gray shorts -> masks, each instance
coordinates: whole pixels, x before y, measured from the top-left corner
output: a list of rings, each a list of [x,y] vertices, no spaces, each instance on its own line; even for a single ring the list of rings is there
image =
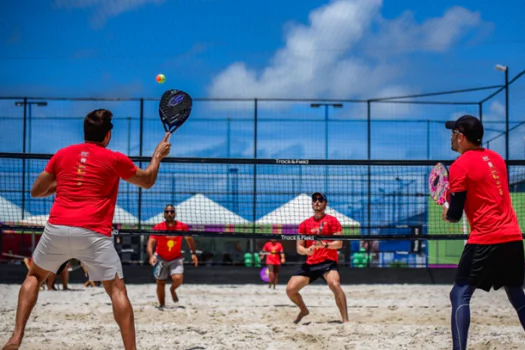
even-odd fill
[[[170,276],[179,274],[183,274],[184,269],[183,262],[183,258],[176,259],[167,261],[157,256],[157,263],[154,265],[153,274],[156,280],[167,280]]]
[[[66,261],[73,258],[81,261],[87,270],[91,281],[105,281],[115,279],[116,274],[121,280],[124,276],[120,259],[115,249],[112,238],[84,228],[58,225],[54,225],[47,223],[45,227],[44,232],[33,254],[33,260],[36,265],[44,269],[55,273],[61,265]]]

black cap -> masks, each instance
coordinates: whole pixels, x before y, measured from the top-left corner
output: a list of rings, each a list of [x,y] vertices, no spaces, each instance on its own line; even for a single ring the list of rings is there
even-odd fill
[[[480,120],[474,116],[468,115],[464,115],[455,121],[448,121],[444,124],[446,128],[452,130],[457,130],[463,134],[468,140],[478,145],[482,144],[482,140],[484,133],[484,129],[482,124]]]
[[[327,199],[324,193],[318,192],[316,192],[312,194],[312,199],[314,199],[316,197],[322,197],[320,198],[324,199],[324,201],[327,201]]]

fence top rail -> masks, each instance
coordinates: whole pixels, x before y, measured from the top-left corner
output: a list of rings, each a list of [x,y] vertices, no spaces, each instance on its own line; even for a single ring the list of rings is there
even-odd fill
[[[501,85],[492,85],[490,86],[485,86],[461,89],[407,95],[399,96],[393,96],[359,99],[304,98],[259,98],[255,97],[247,98],[219,98],[208,97],[206,98],[196,97],[192,99],[196,101],[252,101],[301,102],[336,102],[359,103],[388,102],[395,102],[392,100],[398,100],[411,98],[418,99],[424,97],[447,95],[495,89],[501,89],[505,87]],[[51,97],[29,96],[0,96],[0,100],[34,100],[38,99],[42,100],[59,101],[157,101],[161,98],[145,97],[113,98],[103,97]],[[484,102],[487,98],[481,101],[457,102],[451,104],[478,104]],[[421,101],[421,103],[449,104],[451,101],[434,102],[430,101]],[[522,75],[525,74],[524,70],[509,82],[509,86]],[[408,101],[404,102],[398,101],[400,103],[411,103],[409,102],[419,103],[414,101]]]

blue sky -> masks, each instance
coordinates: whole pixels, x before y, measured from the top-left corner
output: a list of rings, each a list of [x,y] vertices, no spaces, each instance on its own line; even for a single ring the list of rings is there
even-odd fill
[[[525,69],[525,25],[522,20],[525,3],[519,0],[500,1],[497,6],[487,2],[459,0],[434,2],[362,0],[316,1],[233,1],[195,0],[191,1],[145,0],[57,0],[53,1],[5,1],[0,4],[0,96],[58,97],[157,98],[169,87],[188,91],[193,97],[362,99],[502,84],[504,74],[494,69],[497,63],[510,66],[510,77]],[[249,157],[253,156],[252,103],[197,103],[189,122],[176,133],[181,144],[173,156],[222,156]],[[260,126],[259,157],[284,157],[317,158],[324,156],[324,140],[318,134],[323,125],[323,111],[309,108],[309,104],[260,103],[259,117],[275,119]],[[477,106],[431,106],[375,104],[372,109],[373,118],[379,120],[373,131],[373,158],[425,158],[428,154],[419,146],[425,142],[426,129],[410,125],[382,123],[394,119],[443,121],[465,113],[477,114]],[[136,135],[138,107],[136,103],[70,103],[51,102],[47,108],[33,110],[34,125],[47,132],[31,136],[38,152],[49,153],[81,138],[81,125],[73,124],[68,133],[55,131],[59,123],[49,118],[80,118],[92,109],[104,106],[113,109],[117,118],[133,118],[131,142],[123,129],[114,138],[112,148],[137,155]],[[348,104],[341,110],[330,110],[330,118],[340,120],[330,128],[329,155],[334,158],[363,158],[366,105]],[[525,82],[524,78],[512,87],[510,116],[514,124],[524,120]],[[448,146],[448,134],[437,126],[432,126],[431,159],[454,157]],[[504,100],[502,94],[483,105],[484,120],[495,122],[494,130],[502,130]],[[144,150],[147,156],[162,133],[153,102],[145,111],[152,120]],[[0,101],[3,117],[19,117],[22,109],[13,107],[12,101]],[[479,101],[486,92],[442,97],[438,99]],[[0,127],[9,128],[11,137],[20,136],[20,123],[0,119]],[[0,149],[4,151],[19,151],[19,142],[6,142]],[[522,137],[517,137],[516,157],[525,156]],[[162,85],[155,83],[157,73],[164,73],[168,81]],[[311,118],[312,122],[285,123],[285,119]],[[230,138],[228,143],[225,118],[232,118]],[[499,132],[495,131],[486,138],[497,136]],[[395,137],[385,136],[394,131]]]
[[[501,83],[503,75],[492,68],[498,63],[508,65],[513,73],[525,69],[525,25],[522,20],[525,3],[519,0],[509,0],[497,2],[463,1],[422,2],[418,1],[253,1],[247,2],[202,0],[184,1],[140,0],[58,0],[34,2],[22,1],[5,1],[0,4],[0,61],[0,96],[14,96],[103,97],[157,97],[168,84],[189,91],[195,96],[335,98],[340,97],[372,97],[389,92],[444,90]],[[167,83],[160,87],[154,80],[158,72],[166,74]]]

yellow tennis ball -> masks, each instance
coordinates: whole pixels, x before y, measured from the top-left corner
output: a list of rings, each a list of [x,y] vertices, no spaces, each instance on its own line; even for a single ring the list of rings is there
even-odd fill
[[[166,78],[165,77],[163,74],[158,74],[156,78],[156,81],[160,84],[164,83]]]

